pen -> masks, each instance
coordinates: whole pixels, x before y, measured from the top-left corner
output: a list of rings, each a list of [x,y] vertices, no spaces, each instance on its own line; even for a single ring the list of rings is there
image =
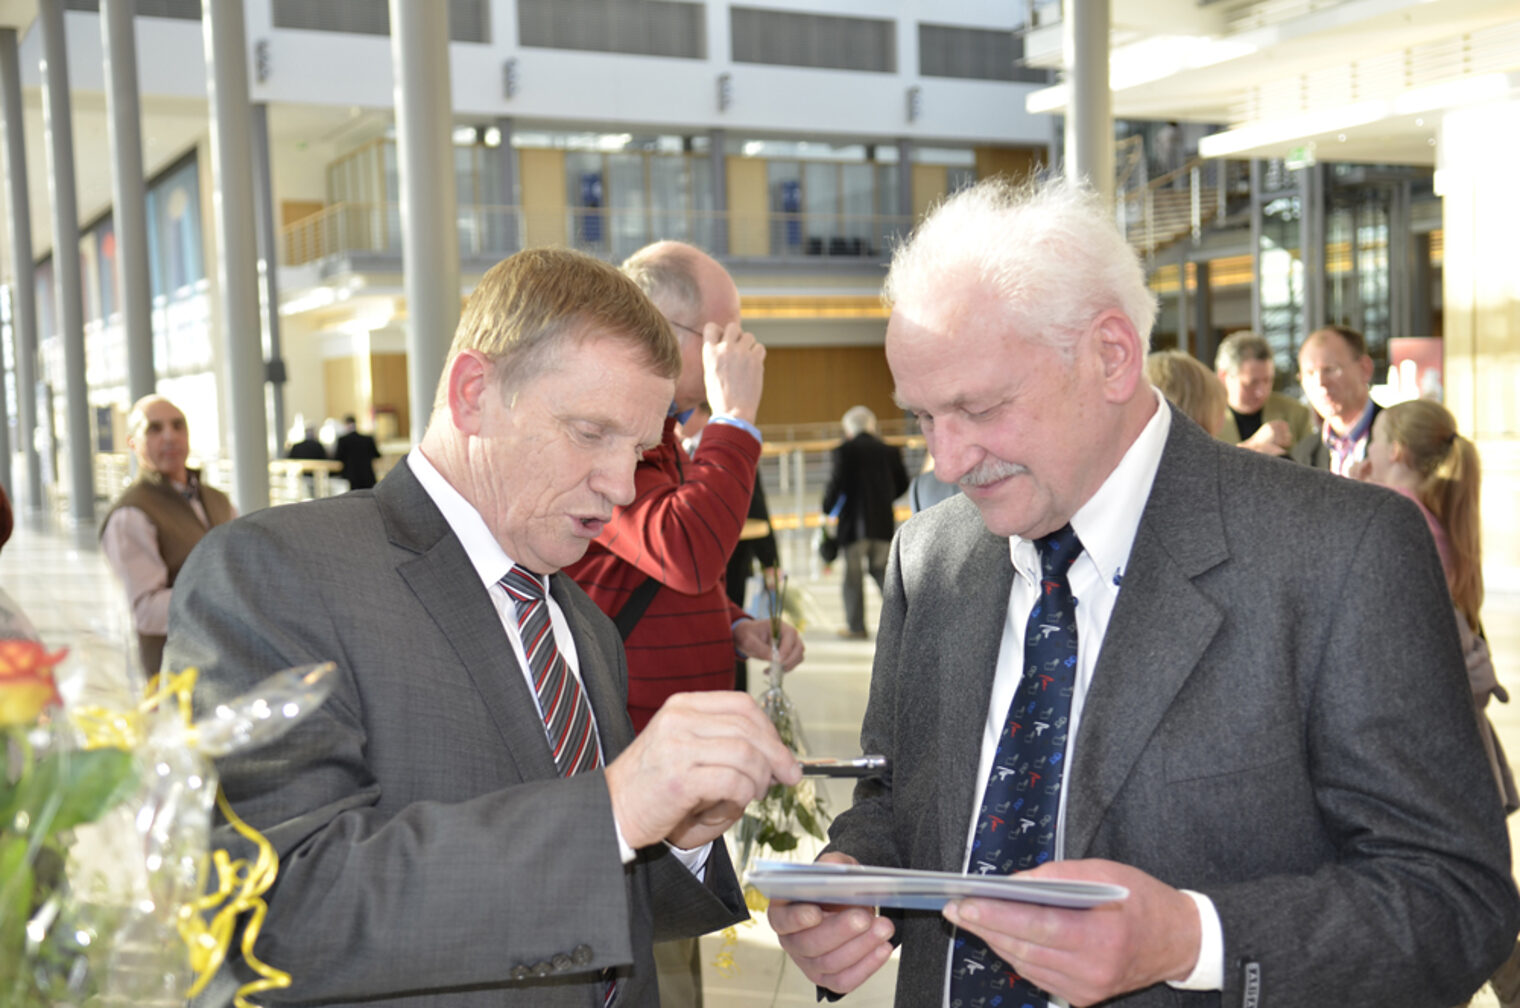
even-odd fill
[[[805,758],[800,760],[805,776],[841,777],[863,777],[876,775],[885,772],[889,766],[889,760],[883,755],[866,755],[853,758]]]

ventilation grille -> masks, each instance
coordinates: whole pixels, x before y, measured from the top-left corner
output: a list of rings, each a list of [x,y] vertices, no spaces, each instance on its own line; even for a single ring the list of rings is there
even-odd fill
[[[886,20],[807,14],[784,11],[734,7],[730,10],[732,58],[735,62],[890,73],[896,71],[895,22]]]
[[[701,4],[671,0],[518,0],[519,41],[522,46],[698,59],[706,59],[706,32],[705,9]]]

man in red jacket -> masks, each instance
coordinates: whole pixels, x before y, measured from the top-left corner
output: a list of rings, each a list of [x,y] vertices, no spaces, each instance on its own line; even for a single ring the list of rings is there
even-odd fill
[[[682,349],[682,371],[660,445],[646,453],[636,471],[636,500],[619,509],[580,562],[566,569],[600,606],[621,625],[629,664],[629,714],[639,731],[668,696],[677,692],[734,688],[735,651],[763,660],[770,657],[769,623],[749,618],[725,593],[725,566],[737,543],[749,507],[760,450],[760,435],[754,424],[763,386],[764,347],[741,328],[739,293],[722,265],[692,246],[670,240],[645,247],[623,263],[623,271],[638,283],[670,322]],[[713,416],[694,455],[687,455],[674,431],[677,421],[705,399],[712,405]],[[782,637],[782,662],[788,670],[802,660],[803,646],[794,628],[785,626]]]
[[[635,472],[635,500],[615,512],[582,560],[565,570],[617,624],[624,638],[629,674],[628,707],[635,729],[640,731],[670,695],[680,692],[734,689],[736,652],[764,660],[771,655],[770,622],[751,618],[728,598],[725,589],[726,562],[737,545],[751,499],[762,440],[754,422],[763,387],[765,348],[741,327],[739,294],[731,277],[717,261],[688,244],[664,240],[636,252],[621,266],[668,319],[682,349],[682,369],[660,444],[644,455]],[[694,942],[656,945],[663,1004],[701,1005],[700,967]],[[705,398],[714,412],[694,453],[687,455],[674,429]],[[783,667],[789,670],[802,660],[803,646],[796,629],[784,623],[779,645]]]

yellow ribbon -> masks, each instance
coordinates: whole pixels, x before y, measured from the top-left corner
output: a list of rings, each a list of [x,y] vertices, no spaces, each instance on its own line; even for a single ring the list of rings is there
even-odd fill
[[[260,961],[252,951],[268,911],[263,896],[274,883],[279,862],[269,841],[235,814],[219,786],[215,802],[231,826],[257,849],[252,863],[244,859],[233,860],[224,849],[211,852],[216,875],[216,887],[177,910],[177,928],[188,950],[190,964],[195,979],[186,997],[194,997],[204,989],[224,961],[240,914],[248,913],[240,947],[246,964],[259,978],[241,986],[233,997],[236,1008],[256,1008],[246,999],[249,995],[291,986],[291,975]],[[70,715],[83,736],[86,749],[110,747],[133,751],[145,741],[145,716],[170,697],[176,702],[185,730],[185,745],[197,747],[191,698],[199,671],[192,668],[176,673],[156,675],[149,680],[146,698],[133,710],[112,710],[94,705],[73,709]]]

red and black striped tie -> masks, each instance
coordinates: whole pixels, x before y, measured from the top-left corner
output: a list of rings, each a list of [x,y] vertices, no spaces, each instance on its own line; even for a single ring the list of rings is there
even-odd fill
[[[500,582],[514,602],[524,651],[528,660],[554,761],[561,775],[566,776],[602,766],[602,756],[588,700],[580,683],[557,651],[541,577],[515,564]]]

